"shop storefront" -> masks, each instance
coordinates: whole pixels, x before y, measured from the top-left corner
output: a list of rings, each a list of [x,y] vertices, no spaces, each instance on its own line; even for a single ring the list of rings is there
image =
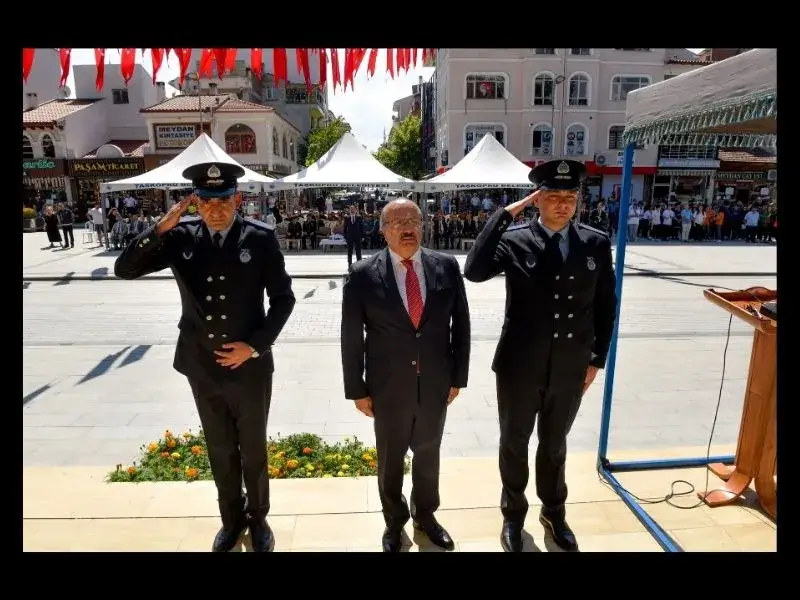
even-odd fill
[[[76,159],[68,161],[68,171],[72,185],[72,196],[80,214],[84,214],[94,203],[100,201],[100,184],[138,175],[145,172],[143,158],[136,157],[111,159],[99,158]]]
[[[716,192],[716,199],[721,202],[741,202],[744,206],[754,202],[768,202],[773,199],[777,175],[777,169],[759,171],[721,171],[717,173],[716,180],[717,187]]]
[[[715,175],[720,166],[716,147],[708,146],[661,146],[659,150],[658,169],[653,186],[652,198],[654,203],[673,201],[681,204],[698,203],[703,204],[712,202],[714,198],[715,182]]]
[[[62,159],[43,158],[39,159],[22,160],[23,178],[23,201],[28,204],[33,205],[38,197],[49,202],[65,202],[69,200],[68,184],[65,161]]]

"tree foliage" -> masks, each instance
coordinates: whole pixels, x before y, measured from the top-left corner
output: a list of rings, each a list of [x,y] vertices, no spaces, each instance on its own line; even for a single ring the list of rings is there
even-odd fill
[[[411,179],[417,180],[423,175],[422,154],[421,117],[412,114],[407,117],[391,130],[388,140],[374,154],[376,159],[393,172]]]
[[[338,117],[326,125],[317,128],[310,132],[308,136],[308,140],[304,164],[307,167],[319,160],[345,133],[351,131],[351,127],[342,117]]]

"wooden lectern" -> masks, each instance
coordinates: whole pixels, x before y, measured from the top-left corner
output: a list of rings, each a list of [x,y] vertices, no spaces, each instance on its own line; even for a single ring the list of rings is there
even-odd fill
[[[753,326],[754,333],[747,385],[734,465],[712,464],[707,467],[725,482],[721,487],[697,495],[708,505],[712,507],[734,503],[747,490],[751,482],[755,480],[755,488],[762,507],[772,518],[776,518],[777,508],[777,487],[775,478],[777,461],[777,322],[759,313],[762,302],[777,300],[777,291],[756,287],[745,290],[732,292],[719,292],[712,289],[704,291],[705,298]]]

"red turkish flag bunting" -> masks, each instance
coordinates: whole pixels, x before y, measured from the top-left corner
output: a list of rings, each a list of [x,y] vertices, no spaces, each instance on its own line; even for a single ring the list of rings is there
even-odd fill
[[[67,48],[59,48],[59,59],[61,70],[61,76],[59,84],[60,88],[61,87],[65,86],[70,70],[71,53],[71,49]]]
[[[352,88],[353,72],[353,49],[346,48],[345,51],[344,67],[343,84],[343,90],[346,91],[348,83],[350,83]]]
[[[328,60],[327,51],[323,48],[317,49],[319,57],[319,87],[324,90],[327,82],[327,68]]]
[[[387,70],[392,78],[394,78],[394,50],[396,49],[391,48],[387,48],[386,52],[386,56]]]
[[[225,72],[230,73],[234,71],[236,66],[236,61],[238,52],[238,48],[228,48],[227,53],[225,57]]]
[[[228,52],[227,48],[215,48],[213,50],[214,62],[216,63],[217,75],[220,80],[223,78],[226,71],[226,60]]]
[[[152,70],[152,75],[153,83],[155,86],[157,79],[157,75],[163,63],[165,56],[165,48],[151,48]]]
[[[411,65],[412,67],[416,67],[417,63],[418,51],[417,47],[412,49],[412,54]]]
[[[367,68],[367,73],[370,78],[373,76],[375,71],[378,53],[378,49],[373,47],[370,51]]]
[[[366,54],[366,48],[357,48],[353,50],[353,66],[351,78],[351,89],[354,89],[354,78],[359,70],[364,58]]]
[[[251,70],[259,80],[262,76],[263,66],[263,48],[251,48]]]
[[[336,92],[336,88],[340,83],[340,79],[339,60],[338,51],[335,47],[330,49],[331,58],[332,80],[332,85],[334,93]]]
[[[198,73],[198,77],[204,77],[211,78],[212,74],[212,61],[213,57],[211,48],[203,48],[201,52],[201,56],[199,62]]]
[[[35,48],[23,48],[22,63],[22,69],[23,81],[27,82],[33,63],[35,55]]]
[[[288,65],[286,49],[284,48],[273,48],[273,55],[274,83],[277,88],[282,80],[288,83]]]
[[[309,56],[309,52],[307,48],[296,48],[296,57],[299,70],[304,79],[308,93],[310,94],[312,90],[311,76],[310,71]]]
[[[105,48],[95,48],[94,50],[96,66],[96,88],[98,91],[102,90],[104,83],[105,54]]]
[[[178,58],[179,64],[179,85],[182,87],[185,81],[186,76],[188,72],[191,60],[192,48],[172,48]]]
[[[133,76],[135,67],[135,58],[136,48],[123,48],[121,52],[120,69],[123,80],[127,86],[127,84]]]

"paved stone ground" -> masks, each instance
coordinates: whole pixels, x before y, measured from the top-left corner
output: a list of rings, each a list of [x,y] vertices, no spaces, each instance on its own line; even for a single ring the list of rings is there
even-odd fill
[[[192,399],[184,379],[171,369],[179,310],[178,291],[170,280],[130,282],[35,281],[23,284],[23,439],[25,465],[111,465],[132,460],[139,445],[153,439],[166,428],[177,430],[199,426]],[[628,278],[625,283],[612,424],[611,449],[645,449],[706,445],[718,395],[728,318],[701,296],[703,287],[742,288],[754,285],[776,286],[774,277],[717,277]],[[339,278],[294,280],[298,304],[275,349],[276,369],[269,433],[315,432],[333,441],[354,435],[372,441],[371,423],[343,398],[338,345],[341,291]],[[490,456],[496,452],[498,433],[494,379],[489,367],[503,315],[504,280],[496,279],[486,284],[467,286],[473,321],[473,349],[469,387],[450,409],[443,448],[445,456]],[[726,444],[736,439],[752,339],[746,326],[734,320],[715,442]],[[586,396],[571,436],[570,451],[591,451],[597,444],[603,383],[598,380]],[[721,254],[723,263],[735,264],[744,249],[732,248]],[[675,247],[685,257],[668,259],[698,265],[699,260],[689,261],[689,248]],[[746,250],[750,257],[775,249],[754,247]]]
[[[723,244],[706,243],[700,244],[690,244],[651,242],[629,244],[626,254],[626,270],[628,274],[675,273],[765,273],[774,274],[777,270],[776,246],[767,244],[751,245],[730,242]],[[68,250],[56,250],[41,249],[47,246],[45,233],[23,234],[23,276],[34,278],[59,278],[68,276],[85,278],[113,276],[113,263],[119,252],[109,252],[95,245],[85,245],[81,243],[84,232],[76,231],[76,248]],[[287,269],[293,277],[314,276],[342,276],[346,269],[346,261],[343,250],[327,253],[304,251],[287,253]],[[462,265],[466,255],[462,252],[454,252]],[[165,271],[153,277],[171,277],[170,271]]]

